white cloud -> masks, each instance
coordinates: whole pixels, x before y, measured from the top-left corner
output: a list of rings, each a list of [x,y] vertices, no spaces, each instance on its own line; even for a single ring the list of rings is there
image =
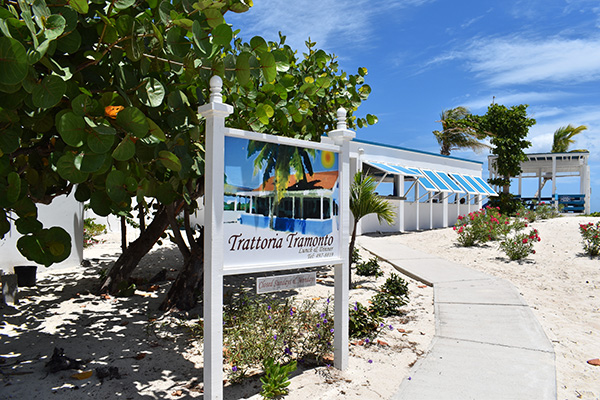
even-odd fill
[[[493,101],[498,104],[502,104],[508,107],[513,105],[526,104],[532,105],[538,103],[559,99],[564,99],[573,95],[561,91],[541,92],[531,91],[529,92],[518,92],[514,93],[508,92],[504,92],[497,93],[491,92],[487,95],[472,99],[463,104],[473,112],[480,110],[487,110],[487,108]],[[531,112],[531,108],[527,110]]]
[[[305,0],[301,1],[281,0],[260,0],[254,2],[254,6],[248,12],[237,15],[228,15],[227,20],[233,22],[236,28],[242,27],[241,35],[244,40],[249,40],[252,36],[261,35],[267,40],[277,41],[279,31],[287,37],[286,44],[301,51],[305,49],[305,41],[310,37],[312,41],[317,42],[317,47],[333,52],[338,45],[364,45],[371,37],[374,17],[381,13],[408,7],[417,7],[436,0],[400,0],[384,2],[380,0],[373,1],[363,0]]]
[[[585,39],[570,39],[556,38],[536,41],[519,37],[505,37],[507,38],[484,39],[476,39],[463,54],[463,58],[469,63],[469,69],[492,86],[500,86],[518,84],[529,84],[537,82],[572,83],[592,81],[600,78],[600,38],[596,37]]]

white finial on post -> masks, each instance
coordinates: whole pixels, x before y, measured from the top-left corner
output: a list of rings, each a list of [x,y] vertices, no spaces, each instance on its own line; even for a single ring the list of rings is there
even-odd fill
[[[222,79],[219,76],[215,75],[213,76],[212,76],[209,82],[210,86],[210,102],[222,103],[222,94],[221,94],[223,83]]]
[[[340,107],[337,111],[337,130],[345,130],[347,129],[346,120],[347,112],[344,108]]]

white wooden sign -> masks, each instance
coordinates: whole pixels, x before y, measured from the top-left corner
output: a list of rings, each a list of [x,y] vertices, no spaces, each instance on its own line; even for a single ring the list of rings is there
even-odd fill
[[[257,278],[256,289],[258,294],[289,290],[306,287],[315,286],[316,284],[316,272],[306,272],[308,273],[291,274]]]
[[[342,371],[348,366],[349,270],[348,249],[350,225],[349,196],[350,177],[349,142],[355,137],[355,133],[346,129],[346,111],[339,108],[337,127],[318,143],[233,129],[225,127],[225,118],[233,112],[233,107],[222,102],[222,79],[216,76],[210,79],[211,101],[197,110],[205,119],[206,131],[204,257],[204,398],[210,400],[223,400],[223,275],[244,274],[254,272],[288,270],[315,266],[334,265],[334,366]],[[278,161],[279,157],[291,157],[286,169],[280,164],[275,170],[280,179],[275,182],[269,181],[273,173],[268,164]],[[258,185],[248,184],[236,178],[249,173],[259,177]],[[231,151],[237,147],[243,156],[231,157]],[[260,148],[257,155],[254,145]]]

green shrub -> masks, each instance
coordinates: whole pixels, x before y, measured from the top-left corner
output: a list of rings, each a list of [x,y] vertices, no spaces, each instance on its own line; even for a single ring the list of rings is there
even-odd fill
[[[101,234],[106,233],[106,226],[102,224],[97,224],[94,218],[84,218],[84,228],[83,232],[84,242],[83,244],[85,248],[92,246],[92,245],[100,243],[100,241],[94,237]]]
[[[226,361],[232,365],[230,378],[236,382],[244,377],[248,369],[257,368],[268,358],[272,358],[277,363],[286,363],[294,359],[305,359],[320,362],[333,351],[333,308],[328,299],[320,304],[315,301],[305,301],[295,307],[293,300],[279,302],[259,297],[254,298],[242,297],[225,305],[224,322],[224,351]]]
[[[354,306],[349,309],[349,337],[354,338],[363,339],[361,338],[373,339],[378,335],[383,325],[383,318],[377,313],[364,307],[361,303],[355,302]]]
[[[264,377],[260,379],[262,383],[262,389],[260,393],[263,399],[275,399],[280,398],[288,394],[289,389],[287,388],[290,384],[289,377],[290,373],[296,370],[297,364],[295,360],[285,365],[274,362],[273,358],[269,357],[263,361],[263,369],[265,373]]]
[[[397,296],[402,296],[400,297],[408,296],[408,286],[406,281],[398,275],[392,272],[384,284],[381,288],[381,290],[392,295]]]
[[[479,243],[484,243],[497,240],[506,235],[510,230],[510,223],[509,218],[501,214],[497,208],[487,207],[478,211],[470,213],[464,216],[459,216],[457,222],[453,228],[458,234],[457,242],[464,247],[469,247]]]
[[[580,224],[579,229],[584,243],[583,247],[586,254],[592,257],[600,255],[600,221],[595,224],[591,222],[587,224]]]
[[[518,233],[511,237],[508,237],[500,243],[500,247],[511,260],[519,260],[524,258],[531,254],[535,254],[535,250],[533,248],[534,243],[540,241],[537,230],[533,229],[528,234],[524,233]]]
[[[378,277],[383,275],[377,258],[375,256],[368,261],[359,263],[356,265],[356,274],[362,276],[373,276]]]
[[[379,316],[384,318],[401,314],[401,308],[407,304],[407,299],[401,296],[392,295],[392,294],[384,292],[380,292],[375,295],[371,298],[372,305],[370,311],[375,313]]]

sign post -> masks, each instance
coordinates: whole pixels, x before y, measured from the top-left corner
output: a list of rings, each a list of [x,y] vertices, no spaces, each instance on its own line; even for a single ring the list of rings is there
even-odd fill
[[[233,107],[222,103],[222,79],[214,75],[210,81],[210,102],[198,109],[206,121],[204,258],[204,399],[223,400],[223,276],[229,275],[288,270],[334,264],[334,367],[344,370],[348,364],[349,255],[348,250],[350,222],[349,199],[350,180],[349,153],[349,142],[356,134],[346,128],[346,111],[339,108],[337,128],[319,142],[313,142],[234,129],[225,127],[225,118],[233,112]],[[297,274],[262,281],[265,292],[271,287],[287,285],[295,287],[307,286],[315,280],[313,275]]]

